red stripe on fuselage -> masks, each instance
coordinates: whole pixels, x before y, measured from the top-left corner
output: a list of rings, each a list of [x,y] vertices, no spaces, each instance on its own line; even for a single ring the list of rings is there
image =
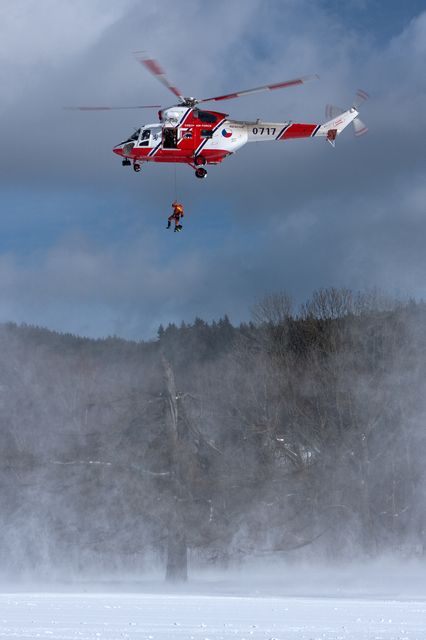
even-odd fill
[[[286,139],[297,138],[310,137],[317,126],[316,124],[308,124],[294,123],[287,128],[279,139],[281,140]]]
[[[180,149],[173,150],[167,149],[160,149],[154,156],[147,156],[147,149],[137,149],[136,153],[132,153],[130,159],[141,162],[184,163],[191,164],[194,160],[193,152],[190,151],[186,152]],[[229,151],[216,149],[204,149],[202,154],[206,159],[207,163],[217,163],[221,161],[231,153]]]

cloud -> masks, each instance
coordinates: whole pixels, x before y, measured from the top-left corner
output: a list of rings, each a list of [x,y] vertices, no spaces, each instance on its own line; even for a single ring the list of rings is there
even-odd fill
[[[0,107],[11,106],[21,99],[27,110],[31,105],[25,98],[26,94],[38,89],[38,83],[43,82],[44,75],[54,69],[60,70],[71,59],[82,54],[99,39],[108,27],[114,24],[131,4],[128,0],[124,0],[119,4],[110,0],[93,0],[89,3],[82,0],[73,0],[73,3],[54,0],[6,0],[0,7],[0,23],[2,27],[0,43],[0,79],[3,87],[7,87],[7,91],[2,91]]]

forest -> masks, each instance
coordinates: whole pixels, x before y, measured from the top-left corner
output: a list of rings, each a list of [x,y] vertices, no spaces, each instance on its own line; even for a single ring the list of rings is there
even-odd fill
[[[159,568],[170,581],[186,580],[197,567],[230,568],[253,558],[323,559],[327,562],[392,554],[402,558],[426,556],[426,303],[396,300],[378,291],[355,292],[345,289],[321,289],[296,308],[286,293],[271,294],[254,305],[250,321],[234,327],[227,316],[210,323],[197,318],[191,324],[160,326],[156,340],[135,342],[113,337],[95,340],[26,325],[4,324],[0,326],[1,522],[0,575],[6,579],[42,579],[62,576],[127,575],[138,577]]]

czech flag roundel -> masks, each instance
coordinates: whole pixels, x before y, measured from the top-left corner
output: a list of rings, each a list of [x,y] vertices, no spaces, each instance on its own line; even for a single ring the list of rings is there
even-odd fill
[[[223,137],[228,138],[230,138],[232,136],[232,132],[228,131],[225,129],[223,129],[222,132]]]

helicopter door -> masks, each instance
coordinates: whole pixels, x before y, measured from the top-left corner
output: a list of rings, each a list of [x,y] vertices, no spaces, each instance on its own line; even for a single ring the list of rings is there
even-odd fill
[[[163,149],[176,149],[178,142],[178,129],[171,127],[163,127]]]

